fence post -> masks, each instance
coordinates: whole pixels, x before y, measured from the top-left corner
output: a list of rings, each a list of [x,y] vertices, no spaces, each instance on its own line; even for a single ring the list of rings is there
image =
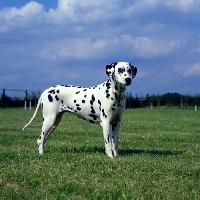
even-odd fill
[[[26,89],[25,91],[25,97],[24,110],[26,110],[27,106],[27,102],[28,94]]]
[[[6,106],[5,105],[5,89],[3,89],[2,100],[2,107]]]
[[[24,106],[24,110],[26,110],[26,107],[27,103],[25,99]]]
[[[31,99],[29,102],[29,108],[31,111]]]

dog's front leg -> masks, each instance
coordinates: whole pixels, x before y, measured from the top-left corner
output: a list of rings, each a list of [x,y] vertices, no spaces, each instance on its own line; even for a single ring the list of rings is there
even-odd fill
[[[118,136],[120,127],[120,123],[118,121],[116,124],[112,124],[112,149],[114,156],[118,156],[119,155],[118,152]]]
[[[113,158],[112,147],[112,142],[111,137],[112,139],[111,130],[111,126],[110,121],[103,121],[105,122],[101,122],[101,125],[103,129],[104,140],[105,144],[105,151],[107,155],[111,158]]]

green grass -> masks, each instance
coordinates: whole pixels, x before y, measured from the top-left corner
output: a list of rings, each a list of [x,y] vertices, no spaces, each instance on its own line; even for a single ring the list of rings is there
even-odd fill
[[[41,156],[38,155],[36,140],[40,133],[42,117],[40,112],[33,124],[23,132],[21,130],[25,124],[29,121],[34,111],[25,111],[22,109],[0,109],[0,199],[94,199],[153,199],[157,200],[162,199],[200,199],[200,111],[196,112],[192,110],[164,109],[136,109],[126,110],[123,116],[119,140],[119,149],[120,157],[113,159],[108,158],[104,153],[104,146],[102,130],[100,125],[90,124],[72,115],[66,113],[57,129],[52,134],[48,139],[45,146],[45,154]]]

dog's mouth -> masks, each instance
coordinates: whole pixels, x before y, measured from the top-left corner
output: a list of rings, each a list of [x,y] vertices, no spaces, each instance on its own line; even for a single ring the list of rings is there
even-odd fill
[[[126,83],[128,82],[124,83],[119,82],[119,84],[124,85],[122,86],[127,86],[131,85],[131,82],[129,83],[130,82]]]
[[[131,85],[131,81],[130,83],[126,83],[125,85],[127,86]]]

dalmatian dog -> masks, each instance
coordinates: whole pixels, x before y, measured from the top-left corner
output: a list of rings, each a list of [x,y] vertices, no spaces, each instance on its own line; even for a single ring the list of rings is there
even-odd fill
[[[105,151],[108,156],[112,158],[115,156],[118,156],[118,133],[119,133],[121,117],[124,110],[125,104],[125,92],[126,86],[130,85],[137,72],[137,68],[131,64],[126,62],[116,62],[106,66],[106,73],[109,77],[109,79],[103,83],[89,88],[82,87],[69,85],[59,85],[51,87],[47,89],[42,93],[37,105],[35,112],[29,123],[24,126],[23,130],[32,123],[41,107],[43,115],[43,121],[42,130],[37,142],[39,150],[39,154],[44,154],[44,144],[49,135],[53,132],[61,120],[62,116],[65,112],[70,112],[87,121],[93,123],[100,123],[103,129],[103,133],[105,145]]]

